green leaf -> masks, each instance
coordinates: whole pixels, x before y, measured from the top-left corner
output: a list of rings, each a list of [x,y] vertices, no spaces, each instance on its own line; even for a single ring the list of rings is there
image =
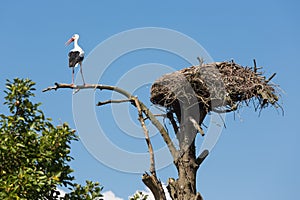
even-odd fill
[[[21,147],[25,148],[24,147],[26,146],[20,143],[17,143],[16,146]]]

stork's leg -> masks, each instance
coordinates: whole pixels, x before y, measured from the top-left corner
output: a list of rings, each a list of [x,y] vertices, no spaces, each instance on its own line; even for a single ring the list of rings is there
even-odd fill
[[[83,83],[84,86],[85,84],[85,82],[82,70],[82,64],[80,62],[80,72],[82,77]]]
[[[72,85],[74,85],[74,67],[72,67]]]

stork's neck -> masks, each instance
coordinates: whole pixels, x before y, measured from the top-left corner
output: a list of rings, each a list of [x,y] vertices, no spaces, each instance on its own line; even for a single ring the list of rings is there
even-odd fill
[[[75,39],[74,42],[74,49],[80,48],[78,44],[78,39]]]

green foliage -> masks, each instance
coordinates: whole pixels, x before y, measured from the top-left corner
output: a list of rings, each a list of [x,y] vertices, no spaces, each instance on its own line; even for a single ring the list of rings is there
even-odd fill
[[[73,199],[91,200],[96,199],[96,197],[102,197],[102,195],[99,195],[103,187],[100,187],[98,182],[94,183],[90,181],[86,181],[86,186],[80,186],[82,185],[76,184],[74,186],[75,190],[68,194],[66,194],[65,198],[66,200]],[[101,198],[97,198],[97,200],[104,200]]]
[[[147,200],[148,199],[148,195],[144,194],[140,191],[137,191],[132,197],[131,196],[129,200]]]
[[[51,119],[46,119],[43,113],[39,108],[40,104],[31,102],[30,98],[34,96],[34,87],[35,83],[28,79],[14,79],[13,82],[7,80],[6,89],[5,103],[10,111],[10,115],[0,114],[0,199],[49,199],[58,199],[56,190],[57,186],[64,186],[74,190],[66,199],[88,199],[87,196],[92,198],[102,196],[100,193],[102,188],[98,187],[99,183],[87,182],[87,186],[84,187],[73,183],[74,178],[71,174],[72,170],[68,163],[73,159],[70,155],[70,142],[78,140],[74,130],[71,129],[67,123],[56,127],[51,123]]]

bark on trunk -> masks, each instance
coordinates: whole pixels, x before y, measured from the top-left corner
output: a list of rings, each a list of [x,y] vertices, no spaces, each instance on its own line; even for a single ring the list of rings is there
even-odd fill
[[[180,146],[180,156],[174,162],[178,172],[178,179],[176,180],[171,178],[169,179],[167,188],[173,200],[204,200],[200,194],[196,189],[196,177],[197,171],[201,162],[199,162],[199,158],[196,158],[195,145],[195,141],[197,130],[194,126],[190,119],[191,116],[194,119],[198,119],[200,126],[206,115],[206,111],[200,109],[200,116],[195,115],[195,110],[199,112],[194,106],[189,106],[189,109],[179,111],[182,118],[180,125],[180,131],[178,131],[177,136]]]
[[[203,200],[203,199],[200,194],[201,193],[197,193],[196,188],[196,174],[199,167],[200,166],[196,163],[195,152],[195,146],[193,143],[189,148],[189,149],[185,151],[181,158],[178,159],[177,163],[175,163],[178,173],[178,178],[179,179],[175,180],[171,178],[169,179],[167,188],[169,192],[172,199],[175,200]]]

